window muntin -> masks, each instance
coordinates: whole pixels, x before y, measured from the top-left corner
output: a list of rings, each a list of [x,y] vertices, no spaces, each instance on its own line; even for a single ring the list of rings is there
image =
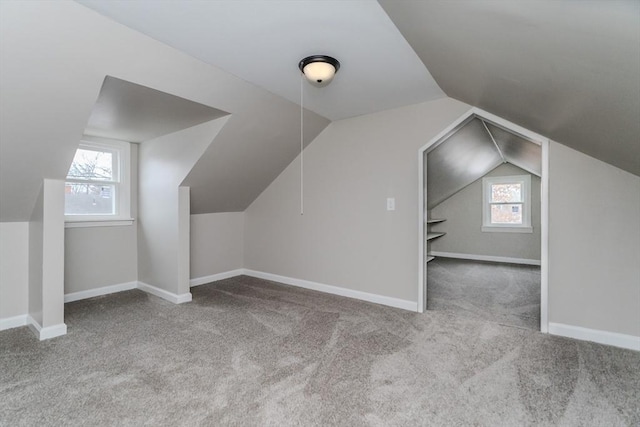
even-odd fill
[[[530,216],[531,205],[530,200],[530,183],[531,177],[528,175],[518,176],[490,177],[483,178],[483,222],[482,231],[501,231],[532,232]]]
[[[69,170],[65,185],[65,220],[70,221],[97,221],[130,219],[129,195],[130,191],[129,186],[130,148],[129,143],[121,141],[91,139],[87,138],[80,143]]]

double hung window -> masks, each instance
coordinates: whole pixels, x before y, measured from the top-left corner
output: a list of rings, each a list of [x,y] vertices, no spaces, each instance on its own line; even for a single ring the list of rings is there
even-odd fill
[[[126,142],[107,140],[103,141],[83,140],[77,150],[66,178],[65,191],[65,220],[71,222],[130,220],[130,190],[129,186],[130,154],[130,145]]]
[[[528,233],[532,232],[531,221],[531,197],[530,193],[531,179],[529,175],[517,176],[487,177],[483,179],[483,224],[482,231],[489,232],[499,231]]]

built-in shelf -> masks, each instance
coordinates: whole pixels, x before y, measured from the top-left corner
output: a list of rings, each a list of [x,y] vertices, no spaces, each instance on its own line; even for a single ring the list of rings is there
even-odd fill
[[[430,219],[425,222],[428,224],[433,224],[443,222],[447,220],[445,219]]]
[[[427,230],[425,244],[426,259],[426,263],[432,261],[435,257],[429,254],[430,250],[430,242],[434,239],[438,238],[446,234],[445,232],[431,232]],[[447,220],[445,219],[432,218],[434,219],[427,219],[426,221],[427,229],[431,225],[441,223]]]
[[[439,233],[427,233],[426,236],[426,240],[428,241],[442,236],[446,234],[447,233],[441,232],[437,232]]]

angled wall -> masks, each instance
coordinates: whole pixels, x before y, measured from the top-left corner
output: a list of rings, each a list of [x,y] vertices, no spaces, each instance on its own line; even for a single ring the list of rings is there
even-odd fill
[[[176,296],[181,301],[190,300],[189,287],[189,196],[188,187],[180,187],[183,180],[228,121],[229,116],[224,117],[142,143],[139,148],[138,235],[138,281]]]
[[[43,178],[64,179],[106,75],[112,76],[231,113],[235,117],[194,169],[185,185],[192,187],[194,209],[200,213],[244,210],[296,155],[299,148],[299,105],[286,100],[115,22],[77,3],[69,1],[7,1],[0,1],[0,158],[0,221],[28,221]],[[330,121],[308,110],[305,115],[306,140],[311,141]]]

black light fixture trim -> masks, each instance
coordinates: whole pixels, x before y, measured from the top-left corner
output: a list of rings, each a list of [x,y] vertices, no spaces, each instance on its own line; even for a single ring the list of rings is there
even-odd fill
[[[324,55],[314,55],[306,57],[299,62],[299,67],[300,71],[304,74],[304,69],[308,64],[318,62],[322,62],[330,64],[334,67],[335,71],[334,74],[337,73],[340,67],[340,62],[336,59],[330,56]]]

